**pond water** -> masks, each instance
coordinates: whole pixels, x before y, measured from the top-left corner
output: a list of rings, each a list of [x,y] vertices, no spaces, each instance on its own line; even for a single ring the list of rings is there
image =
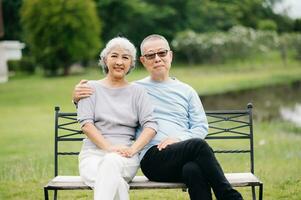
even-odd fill
[[[253,105],[253,109],[254,117],[258,120],[263,120],[268,121],[276,119],[286,120],[294,123],[298,126],[301,126],[301,81],[297,81],[288,85],[277,85],[254,89],[235,92],[231,92],[222,94],[206,96],[200,96],[205,109],[207,110],[226,109],[245,109],[248,103],[251,102]]]

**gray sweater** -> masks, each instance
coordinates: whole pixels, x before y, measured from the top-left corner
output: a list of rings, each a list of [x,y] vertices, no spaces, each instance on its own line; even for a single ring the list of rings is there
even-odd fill
[[[136,129],[140,126],[143,128],[149,127],[157,131],[157,123],[154,119],[153,114],[153,107],[146,91],[141,86],[134,84],[119,88],[109,88],[103,85],[98,81],[89,81],[88,83],[94,90],[93,94],[89,97],[79,101],[77,111],[79,124],[80,123],[82,127],[85,123],[92,122],[105,138],[113,144],[120,144],[129,146],[135,138]],[[98,148],[95,144],[87,138],[86,138],[83,145],[83,149],[94,148]]]

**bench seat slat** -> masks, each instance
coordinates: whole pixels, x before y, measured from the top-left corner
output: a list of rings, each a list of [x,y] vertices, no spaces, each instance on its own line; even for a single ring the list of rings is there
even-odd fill
[[[225,175],[228,180],[233,187],[237,187],[254,186],[259,186],[261,183],[261,181],[253,174],[249,172],[245,173],[225,173]]]
[[[50,181],[46,186],[46,188],[51,189],[69,190],[82,189],[92,189],[85,184],[80,176],[57,176]],[[144,176],[136,176],[130,184],[130,189],[174,189],[179,188],[186,189],[185,184],[181,183],[158,182],[150,181]],[[253,186],[257,186],[262,183],[255,175],[251,173],[226,173],[225,175],[228,180],[232,186],[236,187]]]
[[[57,176],[51,180],[46,186],[47,187],[51,189],[69,190],[74,189],[91,189],[90,187],[85,184],[80,176]]]

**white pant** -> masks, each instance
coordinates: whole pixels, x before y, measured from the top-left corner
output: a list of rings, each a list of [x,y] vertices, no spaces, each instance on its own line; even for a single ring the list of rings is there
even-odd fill
[[[132,180],[136,173],[139,167],[139,160],[137,154],[131,158],[127,158],[123,157],[116,153],[108,153],[99,149],[87,149],[81,151],[79,157],[79,167],[80,175],[84,181],[87,185],[93,188],[94,192],[94,200],[128,200],[129,196],[128,192],[129,188],[128,182]]]

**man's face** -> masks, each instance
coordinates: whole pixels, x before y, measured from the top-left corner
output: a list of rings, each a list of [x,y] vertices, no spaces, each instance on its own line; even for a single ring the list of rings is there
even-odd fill
[[[168,46],[167,46],[166,42],[160,39],[156,39],[154,40],[150,40],[145,43],[144,42],[143,50],[143,54],[140,58],[140,60],[146,69],[147,69],[151,76],[153,80],[161,81],[166,80],[169,76],[169,71],[171,66],[172,58],[172,51],[170,51]]]

